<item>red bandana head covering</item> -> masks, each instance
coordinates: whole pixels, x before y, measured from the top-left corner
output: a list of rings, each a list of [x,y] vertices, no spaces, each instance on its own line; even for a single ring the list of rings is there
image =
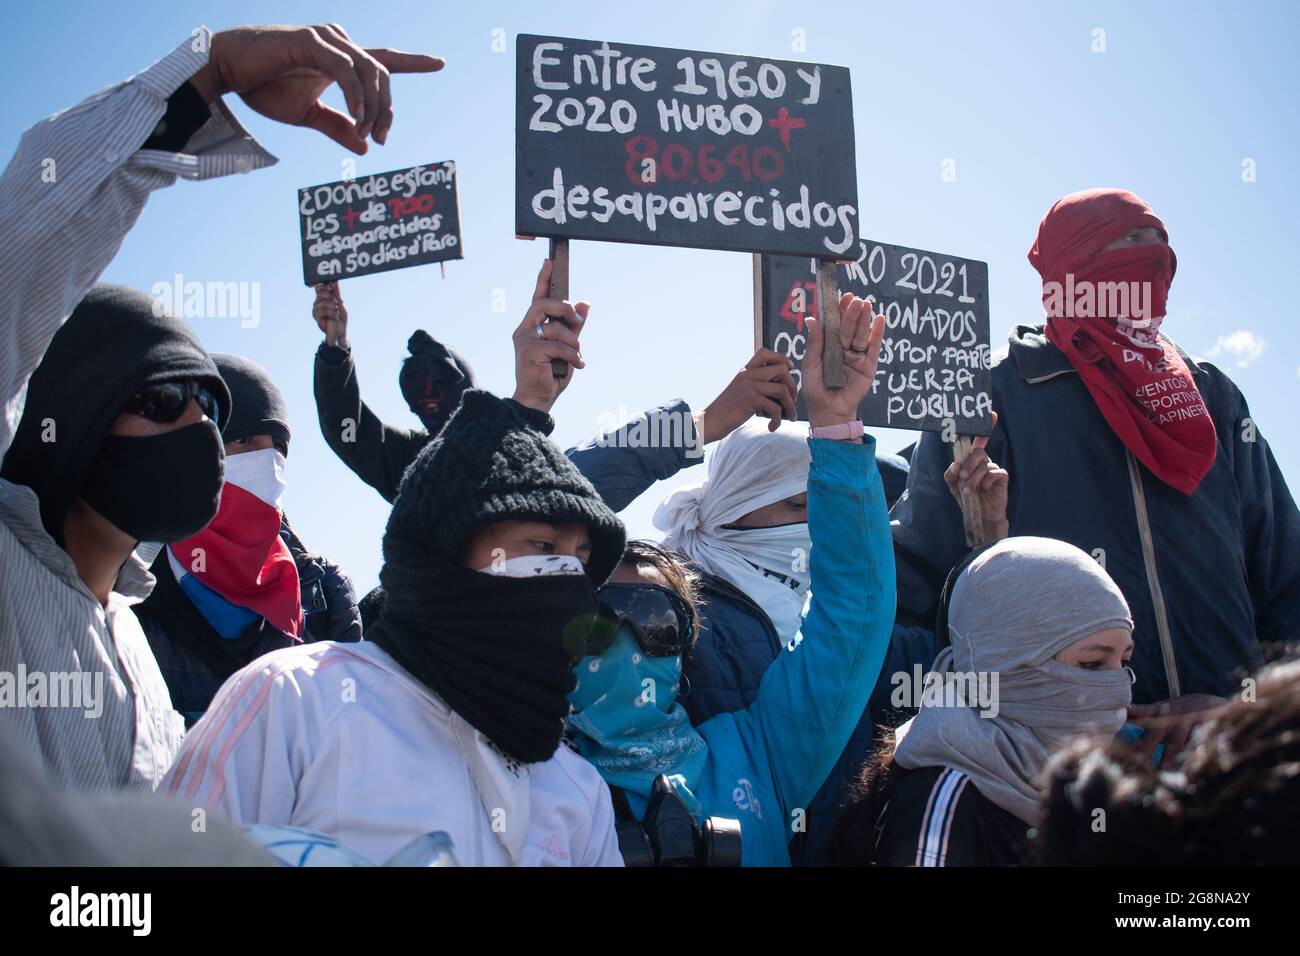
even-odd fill
[[[1105,245],[1135,229],[1152,225],[1167,239],[1165,227],[1143,200],[1130,192],[1116,189],[1093,189],[1074,193],[1055,202],[1042,221],[1028,259],[1042,277],[1047,339],[1067,356],[1116,436],[1156,477],[1190,496],[1214,463],[1218,446],[1214,424],[1187,365],[1173,345],[1158,334],[1177,257],[1165,242],[1101,252]]]

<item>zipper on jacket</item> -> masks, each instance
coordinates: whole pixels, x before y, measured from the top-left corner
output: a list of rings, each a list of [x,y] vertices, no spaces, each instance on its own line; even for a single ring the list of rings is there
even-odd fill
[[[1131,452],[1126,447],[1125,451],[1133,494],[1146,574],[1153,603],[1157,629],[1170,697],[1180,696],[1181,692],[1167,614],[1157,570],[1154,542],[1150,524],[1143,484],[1137,461]]]

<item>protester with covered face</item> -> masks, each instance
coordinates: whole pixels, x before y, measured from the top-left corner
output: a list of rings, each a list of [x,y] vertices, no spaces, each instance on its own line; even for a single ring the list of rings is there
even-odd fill
[[[445,831],[460,865],[621,865],[608,789],[592,765],[560,744],[574,684],[573,664],[581,655],[596,612],[596,591],[617,565],[624,549],[623,525],[547,436],[554,424],[546,411],[566,385],[553,377],[548,356],[520,360],[515,398],[503,401],[482,390],[468,390],[447,425],[419,454],[403,478],[384,536],[383,604],[363,643],[346,644],[329,641],[272,652],[231,677],[190,735],[166,782],[170,793],[244,823],[289,825],[329,835],[377,864],[427,832]],[[580,363],[577,342],[588,306],[563,302],[553,307],[567,323],[568,357]]]
[[[1029,830],[1039,823],[1040,776],[1054,750],[1076,735],[1112,736],[1123,726],[1131,690],[1132,622],[1123,594],[1096,562],[1074,546],[1051,539],[1013,536],[978,552],[956,578],[947,610],[948,647],[940,654],[922,686],[910,688],[921,704],[917,715],[896,729],[864,769],[855,803],[840,816],[831,844],[832,862],[906,866],[996,866],[1029,863]]]
[[[917,703],[898,693],[898,677],[928,668],[942,647],[933,626],[904,625],[896,621],[878,678],[858,725],[810,810],[807,830],[792,845],[792,854],[798,865],[817,866],[828,862],[838,816],[857,788],[857,780],[863,764],[877,747],[882,727],[896,726],[916,714]],[[991,461],[970,480],[980,489],[979,496],[982,510],[999,518],[1005,514],[1005,491],[1008,481],[1008,474]],[[888,502],[892,483],[900,496],[906,485],[906,469],[891,476],[886,456],[878,456]],[[986,529],[987,540],[991,542],[1006,536],[1005,527],[990,523]],[[960,501],[961,494],[956,482],[956,469],[951,469],[945,478],[955,499]],[[974,447],[982,450],[988,437],[976,437]],[[906,465],[907,459],[900,456],[887,456],[897,458]]]
[[[720,444],[713,465],[760,444],[768,450],[747,463],[756,494],[777,496],[780,507],[796,510],[786,499],[799,497],[796,524],[764,523],[779,516],[775,507],[749,519],[739,490],[704,521],[725,525],[706,537],[696,529],[675,539],[697,566],[708,560],[713,574],[731,574],[747,592],[735,592],[767,627],[789,628],[790,649],[768,668],[754,704],[692,726],[681,698],[689,699],[684,663],[696,636],[696,612],[680,583],[697,575],[688,564],[666,576],[662,554],[645,561],[635,549],[619,574],[599,592],[602,618],[612,626],[579,664],[569,727],[578,752],[597,765],[632,819],[643,819],[658,775],[672,779],[698,824],[711,816],[740,818],[744,865],[789,865],[788,843],[859,720],[878,673],[893,622],[892,546],[873,441],[853,417],[873,381],[885,324],[864,300],[844,297],[839,340],[827,345],[842,350],[847,382],[840,390],[824,388],[820,363],[809,362],[802,374],[811,427],[782,424],[767,442],[744,440],[753,426],[744,426]],[[810,322],[809,355],[822,355],[820,323]],[[812,587],[807,616],[789,581]],[[783,457],[798,464],[769,471],[758,463]],[[698,510],[702,496],[683,493]]]
[[[717,715],[742,711],[755,703],[764,674],[797,633],[809,590],[809,537],[806,506],[809,457],[806,424],[794,420],[796,388],[789,358],[761,348],[713,403],[695,415],[686,447],[637,448],[627,437],[637,423],[583,442],[568,454],[616,511],[628,505],[657,479],[664,479],[703,460],[702,445],[717,440],[704,479],[667,497],[655,514],[655,525],[666,533],[665,543],[683,553],[699,578],[699,635],[683,659],[688,692],[681,702],[696,727]],[[855,762],[872,747],[874,721],[871,709],[864,709],[858,730],[807,814],[808,829],[795,834],[794,863],[816,863],[844,781],[854,772]],[[890,658],[932,659],[935,648],[931,630],[902,627],[891,642]],[[876,458],[887,496],[900,493],[906,478],[906,461],[879,453]],[[629,467],[623,463],[634,455],[652,467]]]
[[[253,109],[275,120],[315,128],[356,152],[365,152],[367,136],[385,140],[392,118],[387,83],[376,83],[381,72],[428,72],[442,61],[384,50],[361,51],[338,27],[264,27],[196,32],[156,65],[28,129],[0,179],[0,228],[6,252],[0,264],[0,593],[0,671],[90,688],[86,707],[52,706],[24,690],[26,705],[0,707],[0,721],[58,785],[81,788],[155,787],[176,751],[182,726],[132,609],[153,583],[132,552],[139,540],[174,542],[197,532],[215,515],[224,466],[219,426],[230,413],[228,393],[216,369],[182,322],[156,312],[152,299],[126,289],[91,287],[109,263],[152,192],[183,178],[206,179],[273,164],[220,100],[237,91]],[[317,98],[334,81],[342,86],[352,119],[320,103]]]
[[[266,369],[246,357],[216,352],[212,357],[233,398],[234,412],[222,431],[226,458],[225,482],[216,516],[201,532],[166,546],[150,568],[157,584],[136,612],[169,688],[172,702],[190,727],[202,714],[223,681],[246,664],[268,652],[298,643],[322,640],[356,641],[362,637],[361,619],[351,581],[337,564],[307,551],[292,530],[282,509],[291,436],[285,402]]]
[[[1300,513],[1240,391],[1217,366],[1189,356],[1162,332],[1166,303],[1177,263],[1164,225],[1140,198],[1121,189],[1094,189],[1068,195],[1053,205],[1040,225],[1029,259],[1042,277],[1046,325],[1019,327],[1011,336],[1009,354],[994,361],[992,402],[1000,417],[986,448],[957,469],[957,480],[969,488],[992,460],[1010,474],[1004,534],[1051,536],[1071,543],[1097,558],[1124,593],[1134,617],[1135,716],[1196,712],[1238,688],[1240,679],[1262,661],[1261,645],[1293,637],[1300,625]],[[937,433],[925,434],[913,458],[907,493],[893,511],[898,556],[900,621],[926,626],[933,618],[940,583],[966,551],[961,513],[944,482],[953,454]],[[1143,735],[1145,747],[1186,739],[1186,720]],[[1177,745],[1165,750],[1167,767],[1177,758]]]
[[[53,780],[75,787],[156,787],[179,745],[183,727],[133,610],[152,585],[145,566],[131,553],[139,540],[176,541],[198,532],[216,513],[225,461],[218,426],[229,416],[230,395],[211,360],[182,321],[155,313],[149,296],[116,285],[92,288],[58,331],[29,381],[24,413],[0,469],[0,506],[3,510],[2,634],[0,656],[6,673],[26,673],[56,689],[58,674],[69,673],[86,699],[82,708],[51,699],[0,708],[0,720],[16,725],[19,737],[40,756]]]
[[[806,489],[809,460],[806,423],[795,421],[796,390],[790,358],[761,348],[702,412],[691,413],[684,402],[672,403],[645,415],[653,430],[664,413],[686,418],[685,441],[646,449],[630,439],[641,420],[580,443],[568,454],[616,511],[625,508],[657,480],[663,480],[704,461],[703,446],[716,442],[704,479],[667,497],[655,513],[655,525],[666,533],[665,543],[687,556],[700,576],[700,636],[685,664],[694,689],[684,702],[694,724],[720,713],[744,709],[754,702],[762,676],[783,645],[794,637],[808,591],[807,557]],[[896,456],[877,454],[877,464],[888,493],[897,480]],[[779,584],[772,568],[786,580]],[[644,468],[627,464],[639,459]]]
[[[408,339],[409,356],[403,361],[398,383],[408,405],[424,427],[417,431],[384,424],[362,400],[351,347],[347,339],[348,312],[335,281],[316,286],[313,315],[326,337],[317,350],[314,368],[314,389],[321,432],[330,448],[355,474],[392,503],[403,473],[422,448],[439,432],[457,406],[464,392],[475,386],[473,373],[462,357],[419,329]]]
[[[704,446],[721,440],[757,413],[769,416],[765,428],[776,429],[785,417],[794,415],[796,391],[789,358],[761,348],[704,409],[693,413],[686,401],[673,400],[650,409],[630,421],[571,448],[565,453],[615,512],[626,507],[656,481],[666,479],[704,459]],[[549,296],[550,261],[542,262],[528,310],[513,335],[519,399],[547,412],[572,380],[572,375],[556,379],[550,362],[555,358],[583,363],[574,346],[586,312],[586,303],[578,303],[582,310]],[[359,601],[364,630],[378,617],[384,598],[382,587],[376,587]],[[760,674],[775,656],[780,645],[764,638],[763,647],[751,656],[762,659],[752,670],[752,693],[756,693]],[[744,706],[733,695],[721,698],[708,715]],[[334,307],[317,300],[323,328],[334,320]]]
[[[807,517],[809,450],[806,423],[785,421],[773,430],[771,421],[751,419],[718,444],[709,461],[707,475],[697,484],[675,491],[662,502],[653,519],[665,534],[665,544],[683,553],[700,577],[700,637],[685,657],[684,674],[690,690],[682,702],[697,728],[716,716],[753,707],[768,670],[798,634],[810,589],[810,528]],[[792,860],[797,866],[822,863],[828,833],[844,788],[874,744],[874,730],[890,688],[882,685],[873,696],[873,706],[863,706],[857,726],[825,779],[823,790],[805,808],[805,825],[793,833]],[[920,628],[894,628],[885,659],[904,669],[913,659],[931,661],[936,650],[932,631]],[[893,456],[877,454],[877,466],[887,491],[896,469]]]

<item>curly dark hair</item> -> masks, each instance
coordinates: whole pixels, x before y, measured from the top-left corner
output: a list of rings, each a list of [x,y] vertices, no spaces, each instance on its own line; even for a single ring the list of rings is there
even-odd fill
[[[1056,755],[1047,767],[1043,819],[1036,838],[1038,860],[1049,865],[1293,865],[1300,856],[1300,696],[1300,657],[1293,648],[1285,659],[1264,668],[1254,677],[1254,692],[1223,707],[1200,728],[1178,774],[1160,773],[1140,753],[1119,743],[1077,744]]]
[[[883,812],[891,797],[900,772],[893,760],[896,741],[893,727],[879,726],[873,749],[849,784],[827,843],[826,864],[830,866],[866,866],[872,863]]]

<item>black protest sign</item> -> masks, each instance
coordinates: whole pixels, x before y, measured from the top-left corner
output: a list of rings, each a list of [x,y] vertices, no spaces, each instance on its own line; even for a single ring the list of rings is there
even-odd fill
[[[516,141],[516,231],[519,235],[641,243],[838,258],[851,254],[858,216],[850,72],[842,67],[522,34],[518,39]]]
[[[453,259],[463,259],[455,163],[446,161],[299,189],[298,197],[301,228],[304,281],[309,285]]]
[[[866,425],[941,432],[953,427],[952,435],[988,435],[992,429],[988,274],[985,262],[860,239],[856,260],[838,267],[839,289],[873,301],[876,312],[885,314],[886,331],[874,388],[860,408],[860,417]],[[818,316],[816,261],[803,258],[764,256],[761,264],[762,298],[761,344],[795,360],[798,369],[806,359],[805,316]],[[801,419],[807,417],[801,393],[798,408]]]

